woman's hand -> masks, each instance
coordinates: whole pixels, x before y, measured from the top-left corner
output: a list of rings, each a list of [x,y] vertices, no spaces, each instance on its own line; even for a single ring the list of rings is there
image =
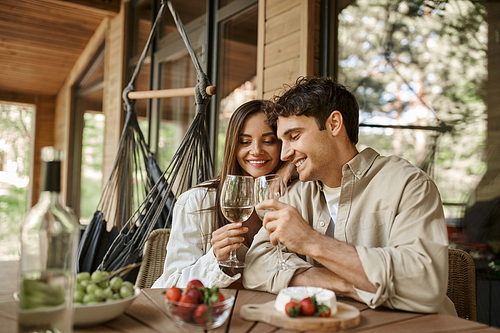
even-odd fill
[[[281,175],[287,185],[289,184],[299,176],[297,171],[296,170],[296,166],[292,163],[289,161],[285,161],[281,166],[276,172],[276,173]]]
[[[229,253],[231,250],[235,250],[240,247],[242,243],[246,238],[239,236],[248,232],[248,227],[242,227],[242,222],[239,223],[230,223],[214,231],[212,234],[211,242],[215,256],[220,261],[225,260],[229,258]]]

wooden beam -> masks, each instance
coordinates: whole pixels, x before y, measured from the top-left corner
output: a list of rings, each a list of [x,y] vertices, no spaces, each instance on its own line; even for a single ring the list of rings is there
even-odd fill
[[[121,0],[61,0],[64,2],[69,2],[87,6],[99,9],[113,12],[118,13],[120,8],[120,4]]]
[[[162,90],[140,91],[132,91],[127,94],[130,99],[138,99],[159,98],[178,97],[195,96],[195,87],[189,87],[187,88],[166,89]],[[216,95],[216,86],[208,86],[205,90],[208,95]]]

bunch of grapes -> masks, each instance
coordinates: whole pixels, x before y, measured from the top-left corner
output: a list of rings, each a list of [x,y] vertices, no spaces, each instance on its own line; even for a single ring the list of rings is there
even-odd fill
[[[104,271],[94,271],[93,273],[85,272],[78,273],[76,277],[76,286],[74,296],[74,303],[79,304],[87,304],[114,301],[127,298],[134,295],[134,291],[133,284],[128,281],[123,281],[121,277],[117,276],[111,277],[110,272]]]

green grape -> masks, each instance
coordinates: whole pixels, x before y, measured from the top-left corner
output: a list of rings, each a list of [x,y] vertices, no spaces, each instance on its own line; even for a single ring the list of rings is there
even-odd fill
[[[122,286],[124,285],[128,287],[133,290],[134,286],[134,284],[129,281],[123,281]]]
[[[113,300],[120,300],[122,298],[119,292],[117,292],[113,294],[112,299]]]
[[[85,292],[81,290],[76,290],[74,293],[74,302],[77,303],[83,303],[83,299],[85,295]]]
[[[105,278],[105,275],[103,271],[95,271],[91,274],[91,278],[90,278],[92,282],[98,282]]]
[[[113,289],[112,291],[111,287],[106,287],[108,288],[104,289],[103,293],[103,297],[107,300],[108,300],[112,299],[113,295]]]
[[[99,302],[95,295],[93,294],[86,294],[83,298],[83,302],[84,304],[95,303]]]
[[[104,290],[100,288],[98,288],[93,291],[95,292],[93,292],[97,299],[102,300],[104,300],[105,299],[104,294]]]
[[[95,290],[99,288],[96,284],[89,284],[86,289],[86,293],[89,294],[94,294]]]
[[[86,286],[84,286],[80,283],[77,283],[76,286],[76,291],[80,291],[84,293],[85,295],[86,290]]]
[[[127,298],[133,295],[134,293],[134,289],[130,287],[124,283],[120,289],[120,293],[119,293],[122,298]]]
[[[112,278],[110,282],[110,287],[111,285],[112,290],[117,291],[119,291],[122,285],[123,281],[121,277],[116,276]]]
[[[90,280],[82,280],[84,281],[80,281],[80,285],[84,287],[83,288],[87,289],[85,288],[91,283]]]
[[[81,272],[77,274],[76,277],[77,282],[80,282],[86,280],[90,280],[90,276],[91,276],[89,272]]]
[[[100,287],[104,289],[108,287],[110,285],[110,281],[108,280],[106,280],[101,282],[97,285]]]

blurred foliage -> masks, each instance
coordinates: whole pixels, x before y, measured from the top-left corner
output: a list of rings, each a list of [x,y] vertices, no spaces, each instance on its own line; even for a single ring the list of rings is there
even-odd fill
[[[80,190],[80,221],[83,225],[89,223],[96,210],[98,204],[101,197],[102,183],[102,174],[104,130],[105,122],[105,116],[100,113],[84,112],[84,125],[82,139],[81,181]]]
[[[435,131],[388,129],[361,127],[359,149],[370,145],[384,155],[398,155],[423,168],[433,177],[439,188],[444,202],[465,202],[485,171],[484,155],[486,130],[486,106],[484,100],[487,71],[487,25],[485,21],[485,10],[479,1],[451,0],[447,1],[403,0],[360,0],[343,10],[339,16],[339,81],[349,87],[357,97],[360,104],[360,122],[367,124],[438,126],[442,123],[453,126],[451,132],[443,133]]]
[[[27,188],[18,188],[15,186],[10,186],[7,190],[9,195],[0,195],[0,260],[17,260],[19,255],[18,250],[18,246],[20,235],[21,225],[26,213],[27,197]]]
[[[34,109],[32,106],[11,104],[0,102],[0,152],[4,154],[4,158],[12,161],[16,163],[16,172],[18,177],[29,176],[30,154],[30,145],[32,120]]]
[[[31,132],[34,109],[31,105],[18,105],[0,102],[0,152],[3,156],[3,164],[0,169],[9,181],[21,180],[16,186],[10,183],[6,183],[0,182],[0,260],[14,260],[18,259],[18,250],[19,236],[21,225],[27,210],[27,197],[28,187],[24,187],[22,180],[25,180],[29,177],[30,162]],[[16,173],[13,177],[11,173]]]

